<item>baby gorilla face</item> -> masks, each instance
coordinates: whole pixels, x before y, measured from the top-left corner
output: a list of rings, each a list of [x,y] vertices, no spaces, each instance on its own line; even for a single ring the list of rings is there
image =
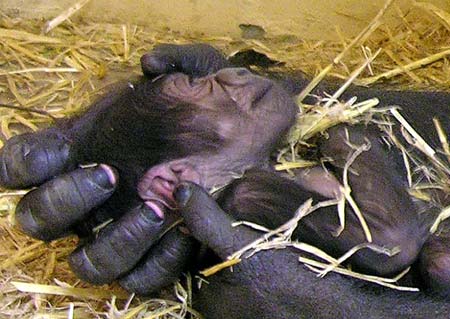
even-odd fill
[[[184,74],[178,73],[167,76],[163,81],[161,93],[172,103],[187,103],[197,107],[197,116],[208,113],[211,126],[215,127],[220,136],[229,143],[238,142],[242,147],[245,143],[249,148],[249,152],[271,151],[274,145],[293,123],[297,109],[291,97],[282,89],[269,79],[252,74],[247,69],[239,68],[229,68],[221,70],[215,74],[210,76],[194,79]]]
[[[208,188],[222,186],[250,167],[267,165],[270,154],[295,121],[297,106],[289,95],[271,80],[255,75],[244,69],[230,69],[222,70],[213,75],[194,79],[184,74],[178,73],[165,76],[160,79],[159,95],[171,109],[178,109],[191,114],[188,127],[198,135],[199,129],[203,131],[206,140],[212,131],[219,136],[220,146],[212,151],[211,149],[195,151],[186,156],[154,166],[145,173],[138,186],[140,196],[153,207],[158,203],[164,203],[166,207],[173,204],[172,191],[180,181],[191,181]],[[187,125],[176,120],[173,125]],[[184,129],[182,135],[191,133]],[[209,141],[202,141],[201,144],[207,145]]]

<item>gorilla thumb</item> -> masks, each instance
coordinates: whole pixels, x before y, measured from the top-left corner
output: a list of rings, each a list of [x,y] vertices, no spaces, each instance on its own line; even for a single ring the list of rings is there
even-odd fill
[[[195,238],[215,251],[220,257],[224,259],[250,242],[255,240],[259,237],[258,233],[243,226],[233,227],[232,224],[235,220],[221,209],[212,197],[208,195],[206,191],[196,184],[184,182],[178,185],[174,193],[174,196],[179,205],[179,210],[184,220],[186,225],[190,230]]]

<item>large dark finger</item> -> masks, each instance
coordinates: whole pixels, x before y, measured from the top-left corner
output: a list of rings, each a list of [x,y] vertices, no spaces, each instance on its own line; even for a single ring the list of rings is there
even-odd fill
[[[223,68],[231,66],[220,51],[209,45],[205,44],[190,44],[184,45],[162,44],[157,46],[150,52],[141,56],[141,65],[144,75],[153,76],[166,73],[181,72],[190,75],[199,77],[214,73]]]
[[[170,221],[167,221],[158,216],[151,208],[143,203],[126,214],[116,222],[111,223],[101,230],[95,240],[79,248],[73,252],[69,258],[69,262],[73,271],[83,280],[96,284],[110,283],[118,277],[133,268],[153,244],[158,240],[161,235],[170,225]]]
[[[142,295],[147,295],[157,291],[166,286],[175,282],[186,269],[192,258],[195,245],[194,239],[176,229],[168,232],[154,248],[150,250],[138,266],[119,280],[120,285],[129,291]]]
[[[0,186],[7,188],[24,188],[37,185],[55,176],[73,168],[75,164],[74,156],[71,152],[71,142],[62,134],[56,130],[48,130],[37,133],[28,133],[13,137],[6,144],[0,151]]]
[[[181,213],[187,226],[193,234],[195,238],[212,249],[222,258],[226,258],[234,252],[259,237],[257,233],[245,227],[233,227],[232,224],[235,220],[221,209],[213,198],[208,195],[200,186],[192,183],[181,183],[177,188],[174,194],[179,205]]]
[[[93,168],[79,169],[54,179],[45,183],[38,188],[30,192],[23,197],[17,206],[15,215],[16,221],[23,231],[29,235],[36,238],[47,241],[57,238],[65,234],[70,228],[74,224],[84,219],[87,214],[94,208],[102,203],[109,198],[114,191],[117,182],[115,172],[108,166],[102,165]]]

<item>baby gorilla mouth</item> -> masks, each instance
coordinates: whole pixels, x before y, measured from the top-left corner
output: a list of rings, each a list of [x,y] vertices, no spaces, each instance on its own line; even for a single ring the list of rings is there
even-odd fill
[[[138,184],[137,189],[139,195],[145,202],[159,217],[164,218],[166,208],[171,209],[176,209],[176,203],[173,196],[173,192],[178,184],[183,181],[188,181],[200,184],[201,180],[199,173],[194,168],[192,165],[185,163],[165,163],[154,166],[146,172]]]

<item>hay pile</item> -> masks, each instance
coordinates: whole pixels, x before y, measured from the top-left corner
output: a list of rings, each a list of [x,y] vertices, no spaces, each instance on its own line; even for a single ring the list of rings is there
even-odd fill
[[[262,39],[207,38],[200,34],[178,33],[167,30],[157,30],[131,25],[97,24],[91,21],[75,23],[68,19],[45,35],[40,32],[46,25],[41,21],[22,21],[0,13],[0,104],[8,106],[20,106],[21,109],[0,107],[0,147],[7,138],[24,131],[33,131],[52,123],[53,119],[68,116],[87,106],[114,81],[128,78],[139,73],[138,61],[140,56],[158,43],[175,43],[208,42],[227,53],[252,48],[275,60],[284,62],[287,69],[300,69],[309,74],[317,75],[346,48],[351,41],[338,34],[336,42],[306,41],[291,35],[267,35]],[[74,237],[46,244],[26,237],[12,227],[14,206],[24,192],[3,190],[0,195],[0,318],[182,318],[190,309],[189,289],[176,285],[176,301],[154,299],[144,302],[130,297],[116,285],[93,287],[80,281],[71,273],[65,260],[77,243]],[[343,58],[334,65],[328,76],[345,79],[377,50],[383,49],[361,74],[358,81],[366,84],[386,80],[397,87],[450,89],[450,14],[417,2],[410,12],[402,12],[397,8],[400,25],[394,30],[382,24],[382,20],[376,20],[378,27],[369,38],[352,46]]]

